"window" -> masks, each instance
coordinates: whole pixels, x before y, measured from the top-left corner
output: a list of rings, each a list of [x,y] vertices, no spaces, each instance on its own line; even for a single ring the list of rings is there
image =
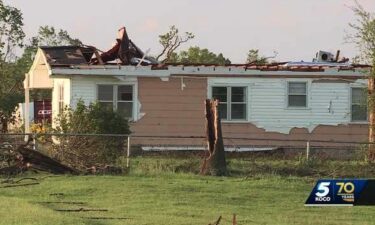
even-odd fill
[[[364,88],[352,88],[351,95],[351,120],[355,122],[358,121],[367,121],[367,96],[366,89]]]
[[[224,120],[246,120],[247,116],[246,87],[212,87],[212,98],[219,100],[219,108],[218,106],[220,118]]]
[[[132,118],[133,116],[133,86],[131,85],[98,85],[98,102],[102,105],[110,109],[116,110],[123,115],[128,118]]]
[[[288,82],[288,107],[307,107],[307,83],[305,82]]]

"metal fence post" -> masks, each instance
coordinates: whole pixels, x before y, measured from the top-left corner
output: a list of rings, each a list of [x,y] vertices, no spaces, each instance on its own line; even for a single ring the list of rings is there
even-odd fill
[[[130,141],[130,134],[127,138],[127,158],[126,167],[129,168],[130,158],[130,150],[131,146]]]
[[[309,160],[310,152],[310,143],[311,142],[307,141],[306,146],[306,159]]]
[[[33,139],[33,150],[36,151],[37,149],[37,136],[38,136],[36,133],[32,135]]]

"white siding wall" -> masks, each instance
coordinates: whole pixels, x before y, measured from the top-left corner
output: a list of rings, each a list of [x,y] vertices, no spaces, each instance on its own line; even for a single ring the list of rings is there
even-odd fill
[[[338,81],[335,82],[316,79],[296,78],[285,79],[267,78],[209,78],[208,83],[208,97],[211,98],[211,86],[219,85],[238,86],[247,86],[248,92],[248,111],[247,120],[241,123],[251,122],[260,128],[264,128],[267,131],[273,131],[283,133],[288,133],[293,127],[306,128],[311,132],[317,125],[330,125],[347,124],[351,122],[350,110],[351,92],[351,87],[366,87],[367,81],[363,80],[359,80],[353,83]],[[307,108],[288,108],[287,103],[287,81],[300,81],[307,82],[308,86]],[[232,122],[236,124],[242,122]]]
[[[56,78],[54,79],[53,80],[52,99],[52,118],[53,122],[55,117],[56,118],[59,113],[58,111],[59,107],[60,92],[59,87],[61,84],[63,87],[64,91],[63,95],[64,94],[63,98],[64,100],[64,105],[68,106],[70,105],[71,87],[71,82],[69,78]]]
[[[138,118],[139,112],[138,105],[139,107],[138,101],[137,94],[137,78],[128,78],[121,80],[116,78],[102,77],[87,77],[73,76],[71,79],[72,83],[71,88],[71,95],[70,104],[73,109],[77,105],[78,101],[83,100],[86,105],[91,103],[97,101],[97,86],[100,84],[123,85],[134,85],[134,91],[133,89],[134,97],[134,109],[133,111],[134,119]]]

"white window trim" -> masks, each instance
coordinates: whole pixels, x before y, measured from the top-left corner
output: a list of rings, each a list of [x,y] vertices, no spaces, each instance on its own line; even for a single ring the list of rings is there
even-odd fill
[[[285,83],[285,109],[290,110],[311,110],[310,104],[311,90],[311,84],[312,84],[311,80],[307,79],[287,79]],[[306,106],[300,106],[302,107],[294,106],[289,106],[289,83],[295,83],[293,82],[300,83],[306,83]]]
[[[353,85],[349,87],[349,109],[350,113],[349,118],[349,122],[352,124],[369,124],[369,115],[367,112],[367,120],[359,121],[353,121],[352,118],[352,94],[353,88],[358,88],[365,89],[368,87],[364,86],[357,85]]]
[[[234,83],[209,83],[207,93],[208,98],[211,99],[212,99],[212,88],[215,87],[244,87],[245,89],[245,96],[246,110],[245,119],[233,119],[229,120],[225,119],[220,119],[223,121],[221,122],[230,123],[245,123],[249,122],[249,109],[250,111],[249,104],[250,106],[249,101],[250,97],[249,96],[249,86],[248,84]],[[227,101],[227,107],[229,108],[231,104]],[[228,116],[230,112],[231,114],[231,110],[227,110]],[[227,98],[229,93],[228,92],[228,88],[227,91]]]
[[[117,97],[117,87],[120,86],[125,85],[133,86],[132,90],[133,92],[133,97],[132,104],[133,102],[132,113],[132,118],[129,118],[130,123],[131,122],[135,122],[139,119],[138,100],[138,83],[135,81],[129,81],[121,83],[105,82],[97,82],[95,91],[96,91],[95,95],[96,97],[96,101],[99,101],[98,97],[98,86],[101,85],[110,85],[114,86],[113,95],[113,97],[114,101]],[[122,102],[130,102],[128,101],[119,101]],[[113,104],[114,106],[115,108],[115,104]]]
[[[58,83],[58,112],[60,114],[64,112],[65,104],[65,96],[64,83]]]

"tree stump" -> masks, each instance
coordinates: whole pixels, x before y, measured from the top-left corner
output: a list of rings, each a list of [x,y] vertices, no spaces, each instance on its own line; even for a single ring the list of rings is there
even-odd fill
[[[204,175],[222,176],[227,175],[226,161],[221,127],[221,122],[218,111],[218,107],[219,101],[217,100],[211,100],[207,99],[205,102],[206,110],[206,131],[208,150],[208,156],[206,156],[203,162],[201,169],[201,174]]]

